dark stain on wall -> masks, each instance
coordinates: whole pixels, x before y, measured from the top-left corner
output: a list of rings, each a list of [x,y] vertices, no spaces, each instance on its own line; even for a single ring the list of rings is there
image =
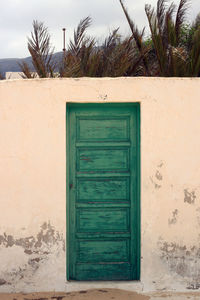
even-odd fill
[[[176,224],[177,223],[178,209],[175,209],[172,213],[172,218],[169,218],[168,220],[168,224],[171,225]]]
[[[107,94],[99,94],[99,97],[97,97],[101,100],[107,100],[108,96]]]
[[[152,178],[154,177],[150,177],[150,179],[152,183],[153,184],[155,189],[157,189],[161,188],[161,185],[155,182],[156,181]]]
[[[190,283],[187,287],[187,289],[196,290],[200,289],[200,283],[196,282],[197,283]]]
[[[197,209],[196,207],[197,215],[197,220],[199,227],[200,225],[200,207],[198,207]]]
[[[158,168],[161,168],[164,164],[164,162],[162,161],[158,164]]]
[[[188,189],[184,189],[184,202],[191,204],[194,204],[195,203],[196,195],[194,190],[190,192],[189,193]]]
[[[3,279],[0,278],[0,286],[6,284],[7,282]]]
[[[156,171],[155,176],[160,182],[163,178],[163,177],[161,173],[157,170]]]
[[[169,268],[172,273],[175,273],[186,280],[188,283],[186,287],[188,289],[197,289],[198,283],[200,289],[200,247],[196,246],[188,247],[184,245],[179,245],[178,243],[172,242],[170,243],[163,241],[161,237],[158,243],[161,254],[161,259]]]
[[[165,163],[161,162],[157,165],[157,168],[155,172],[155,175],[151,176],[150,175],[150,179],[152,183],[153,184],[155,189],[159,189],[163,186],[161,186],[161,181],[163,180],[163,176],[160,171],[160,170],[164,164]]]

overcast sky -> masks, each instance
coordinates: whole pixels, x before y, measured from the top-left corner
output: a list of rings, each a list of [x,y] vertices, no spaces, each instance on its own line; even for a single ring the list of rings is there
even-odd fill
[[[113,29],[120,26],[120,33],[124,35],[129,34],[129,28],[118,0],[0,0],[0,58],[23,57],[29,56],[27,49],[27,36],[29,36],[32,29],[32,23],[33,19],[44,22],[49,29],[52,43],[55,47],[55,51],[61,51],[63,47],[62,34],[62,28],[66,27],[67,40],[72,36],[73,30],[77,25],[81,19],[90,15],[93,21],[91,28],[87,31],[101,41]],[[130,15],[139,27],[147,26],[147,22],[144,10],[145,3],[151,4],[155,6],[157,0],[124,0],[124,4],[128,9]],[[188,11],[188,20],[193,20],[200,10],[200,0],[191,0],[190,8]],[[179,3],[179,0],[174,0],[175,5]]]

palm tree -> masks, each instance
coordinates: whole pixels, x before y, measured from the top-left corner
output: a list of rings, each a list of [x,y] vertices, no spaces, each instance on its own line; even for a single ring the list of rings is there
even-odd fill
[[[103,45],[98,46],[96,40],[88,36],[86,32],[88,27],[91,25],[91,17],[81,20],[74,32],[74,36],[73,41],[70,39],[69,47],[64,57],[64,61],[60,69],[60,77],[79,77],[83,76],[98,77],[113,76],[111,77],[122,76],[131,76],[136,75],[139,71],[139,65],[141,61],[141,57],[136,48],[132,37],[122,39],[118,32],[118,28],[114,30],[110,34],[104,41]]]
[[[119,28],[113,30],[105,40],[102,45],[98,46],[97,40],[87,35],[87,30],[92,21],[90,17],[81,20],[74,32],[73,40],[70,40],[67,51],[63,55],[63,59],[60,65],[58,77],[80,77],[84,76],[95,77],[103,77],[108,76],[112,77],[123,76],[200,76],[200,16],[197,17],[192,26],[185,23],[189,0],[181,0],[177,9],[173,2],[167,7],[167,0],[157,0],[157,6],[155,10],[151,5],[145,5],[145,10],[148,20],[150,31],[150,39],[144,38],[144,27],[141,32],[131,19],[125,6],[122,0],[118,0],[122,8],[131,30],[131,35],[123,39],[119,32]],[[28,48],[31,55],[34,68],[39,77],[55,77],[55,72],[58,67],[53,58],[53,50],[50,43],[50,36],[47,29],[42,22],[33,21],[33,31],[28,39]],[[36,75],[32,72],[27,64],[24,61],[20,66],[25,78],[34,78]]]
[[[32,63],[35,69],[35,70],[40,78],[50,77],[54,77],[54,73],[56,68],[56,64],[54,60],[53,59],[53,55],[54,49],[51,48],[50,39],[50,35],[47,27],[45,27],[43,22],[39,22],[35,19],[33,22],[33,31],[31,32],[31,36],[28,40],[28,49],[31,55],[32,59]],[[35,77],[35,73],[31,72],[29,66],[25,63],[27,62],[22,62],[20,66],[25,78],[31,78]]]
[[[145,9],[149,24],[153,46],[156,54],[158,69],[158,74],[161,76],[186,76],[187,74],[186,62],[188,59],[188,54],[186,50],[180,42],[181,40],[181,27],[183,26],[185,18],[185,14],[187,7],[187,0],[181,0],[176,14],[175,20],[173,19],[173,15],[175,11],[175,6],[173,2],[167,9],[165,0],[157,0],[157,7],[156,11],[150,5],[146,5]]]
[[[62,64],[60,68],[60,77],[73,77],[90,76],[90,73],[92,73],[94,66],[92,63],[92,56],[95,55],[94,48],[95,44],[95,40],[90,38],[86,36],[86,29],[90,26],[92,18],[88,17],[80,21],[76,30],[74,30],[74,41],[70,40],[69,48],[64,55]],[[97,59],[96,62],[97,64]]]
[[[177,10],[173,2],[167,8],[166,4],[167,0],[158,0],[156,10],[150,5],[145,5],[145,10],[148,20],[151,35],[150,39],[151,49],[148,53],[148,58],[145,59],[148,64],[151,60],[151,68],[153,71],[150,75],[159,76],[200,76],[200,27],[198,21],[188,36],[184,36],[185,20],[186,14],[188,7],[188,0],[180,0],[180,2]],[[127,19],[128,19],[131,30],[132,28],[129,15],[127,18],[127,11],[123,6],[123,10]],[[121,5],[123,0],[119,0]],[[142,44],[147,43],[144,40]],[[186,40],[184,42],[183,35]]]

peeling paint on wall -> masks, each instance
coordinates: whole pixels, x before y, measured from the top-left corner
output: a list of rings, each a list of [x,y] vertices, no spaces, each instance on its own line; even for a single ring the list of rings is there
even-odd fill
[[[150,179],[152,183],[153,184],[155,189],[160,189],[162,187],[161,182],[163,180],[163,176],[160,169],[163,167],[164,163],[161,161],[162,162],[158,163],[157,168],[154,175],[149,177],[151,178]]]
[[[190,192],[189,191],[188,189],[184,189],[184,202],[191,204],[194,204],[195,203],[196,195],[194,190]]]
[[[167,265],[171,272],[185,279],[187,283],[186,289],[197,289],[197,285],[199,289],[200,287],[200,247],[196,246],[192,246],[190,247],[173,242],[164,242],[161,237],[158,243],[161,254],[161,260]]]
[[[197,216],[197,220],[199,227],[200,225],[200,208],[199,206],[196,210],[198,214]]]
[[[172,218],[170,218],[168,219],[168,223],[169,225],[176,224],[177,223],[178,209],[175,209],[172,213]]]
[[[16,284],[19,280],[24,280],[27,282],[31,281],[33,276],[35,272],[38,272],[39,268],[51,257],[58,256],[60,252],[65,252],[65,241],[62,234],[55,230],[55,229],[50,223],[44,222],[41,226],[40,230],[36,236],[31,236],[23,238],[16,238],[11,235],[4,234],[0,235],[0,258],[2,262],[1,264],[0,285],[11,285]],[[14,257],[16,261],[14,261],[9,264],[9,260]]]
[[[0,285],[3,285],[7,283],[5,280],[0,278]]]
[[[63,238],[61,234],[57,231],[54,228],[50,223],[51,222],[45,222],[41,225],[41,229],[38,233],[36,237],[32,236],[21,238],[15,239],[12,235],[8,235],[5,233],[2,235],[0,235],[0,246],[8,247],[12,247],[14,245],[23,247],[26,254],[38,253],[38,248],[41,248],[43,244],[54,244],[59,241],[63,241]],[[64,246],[64,241],[63,243],[63,248]]]
[[[98,96],[99,100],[107,100],[108,96],[107,94],[99,94],[99,98]]]
[[[161,185],[155,182],[152,176],[150,176],[150,179],[152,183],[153,184],[155,189],[160,189],[161,187]]]
[[[155,178],[156,177],[160,182],[163,178],[162,175],[159,170],[156,170]]]

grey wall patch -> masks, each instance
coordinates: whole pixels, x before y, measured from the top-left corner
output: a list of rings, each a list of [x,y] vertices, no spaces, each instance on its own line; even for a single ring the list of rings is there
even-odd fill
[[[195,192],[194,190],[190,192],[189,193],[188,189],[184,189],[184,202],[186,202],[190,204],[194,204],[195,202],[196,197]]]

